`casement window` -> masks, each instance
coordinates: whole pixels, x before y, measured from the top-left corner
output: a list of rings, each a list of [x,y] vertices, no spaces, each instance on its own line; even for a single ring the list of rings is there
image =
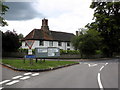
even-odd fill
[[[70,42],[67,42],[67,46],[70,46]]]
[[[53,46],[53,41],[49,41],[49,46]]]
[[[27,43],[25,43],[25,46],[27,46]]]
[[[41,40],[39,40],[39,46],[44,46],[44,42]]]
[[[58,46],[62,46],[62,42],[59,41],[58,44]]]
[[[67,50],[70,50],[70,48],[67,48]]]

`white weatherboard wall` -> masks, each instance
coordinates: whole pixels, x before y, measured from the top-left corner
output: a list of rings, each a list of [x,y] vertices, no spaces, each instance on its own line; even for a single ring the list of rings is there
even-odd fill
[[[57,41],[53,41],[53,46],[49,46],[49,42],[51,41],[43,41],[44,45],[45,46],[40,46],[39,44],[39,40],[35,40],[33,45],[32,48],[33,49],[37,48],[40,47],[38,48],[43,47],[57,47],[61,49],[66,50],[69,48],[70,50],[74,50],[74,48],[70,42],[70,46],[67,46],[67,42],[62,42],[62,45],[60,46],[58,46],[58,42]],[[28,46],[25,46],[25,41],[23,41],[22,44],[21,48],[26,49],[28,49]]]

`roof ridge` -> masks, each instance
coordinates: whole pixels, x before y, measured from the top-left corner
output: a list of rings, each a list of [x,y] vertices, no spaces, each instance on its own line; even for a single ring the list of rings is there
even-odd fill
[[[73,34],[73,33],[64,32],[60,31],[54,31],[50,30],[51,32],[55,32],[62,33]]]

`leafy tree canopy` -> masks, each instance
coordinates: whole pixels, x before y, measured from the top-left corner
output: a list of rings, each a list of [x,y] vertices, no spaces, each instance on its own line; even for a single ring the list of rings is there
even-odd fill
[[[0,1],[0,26],[7,26],[8,25],[4,18],[3,17],[8,10],[10,8],[5,5]]]
[[[80,50],[81,54],[87,55],[91,55],[95,54],[95,51],[99,49],[100,42],[102,39],[99,35],[101,34],[97,31],[92,29],[90,30],[89,30],[84,34],[78,35],[80,36],[75,36],[72,41],[72,43],[75,48],[76,49]]]
[[[93,29],[96,30],[100,32],[102,37],[103,37],[102,44],[102,51],[103,51],[105,55],[110,56],[114,55],[113,54],[113,53],[118,52],[120,52],[120,2],[92,2],[92,5],[91,3],[90,8],[94,9],[94,18],[95,22],[90,23],[87,25],[85,26],[89,28],[89,29]]]
[[[20,47],[19,36],[15,33],[17,32],[6,31],[8,32],[2,33],[2,47],[3,51],[9,52],[13,52],[18,50],[17,49]]]

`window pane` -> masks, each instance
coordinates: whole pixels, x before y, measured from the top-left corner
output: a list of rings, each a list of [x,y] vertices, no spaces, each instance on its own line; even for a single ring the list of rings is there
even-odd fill
[[[67,48],[67,50],[70,50],[70,48]]]
[[[50,41],[49,44],[49,46],[53,46],[53,41]]]
[[[40,40],[39,43],[40,46],[43,46],[44,45],[43,41]]]
[[[70,42],[67,42],[67,46],[70,46]]]
[[[59,41],[58,44],[58,46],[62,46],[62,42]]]

